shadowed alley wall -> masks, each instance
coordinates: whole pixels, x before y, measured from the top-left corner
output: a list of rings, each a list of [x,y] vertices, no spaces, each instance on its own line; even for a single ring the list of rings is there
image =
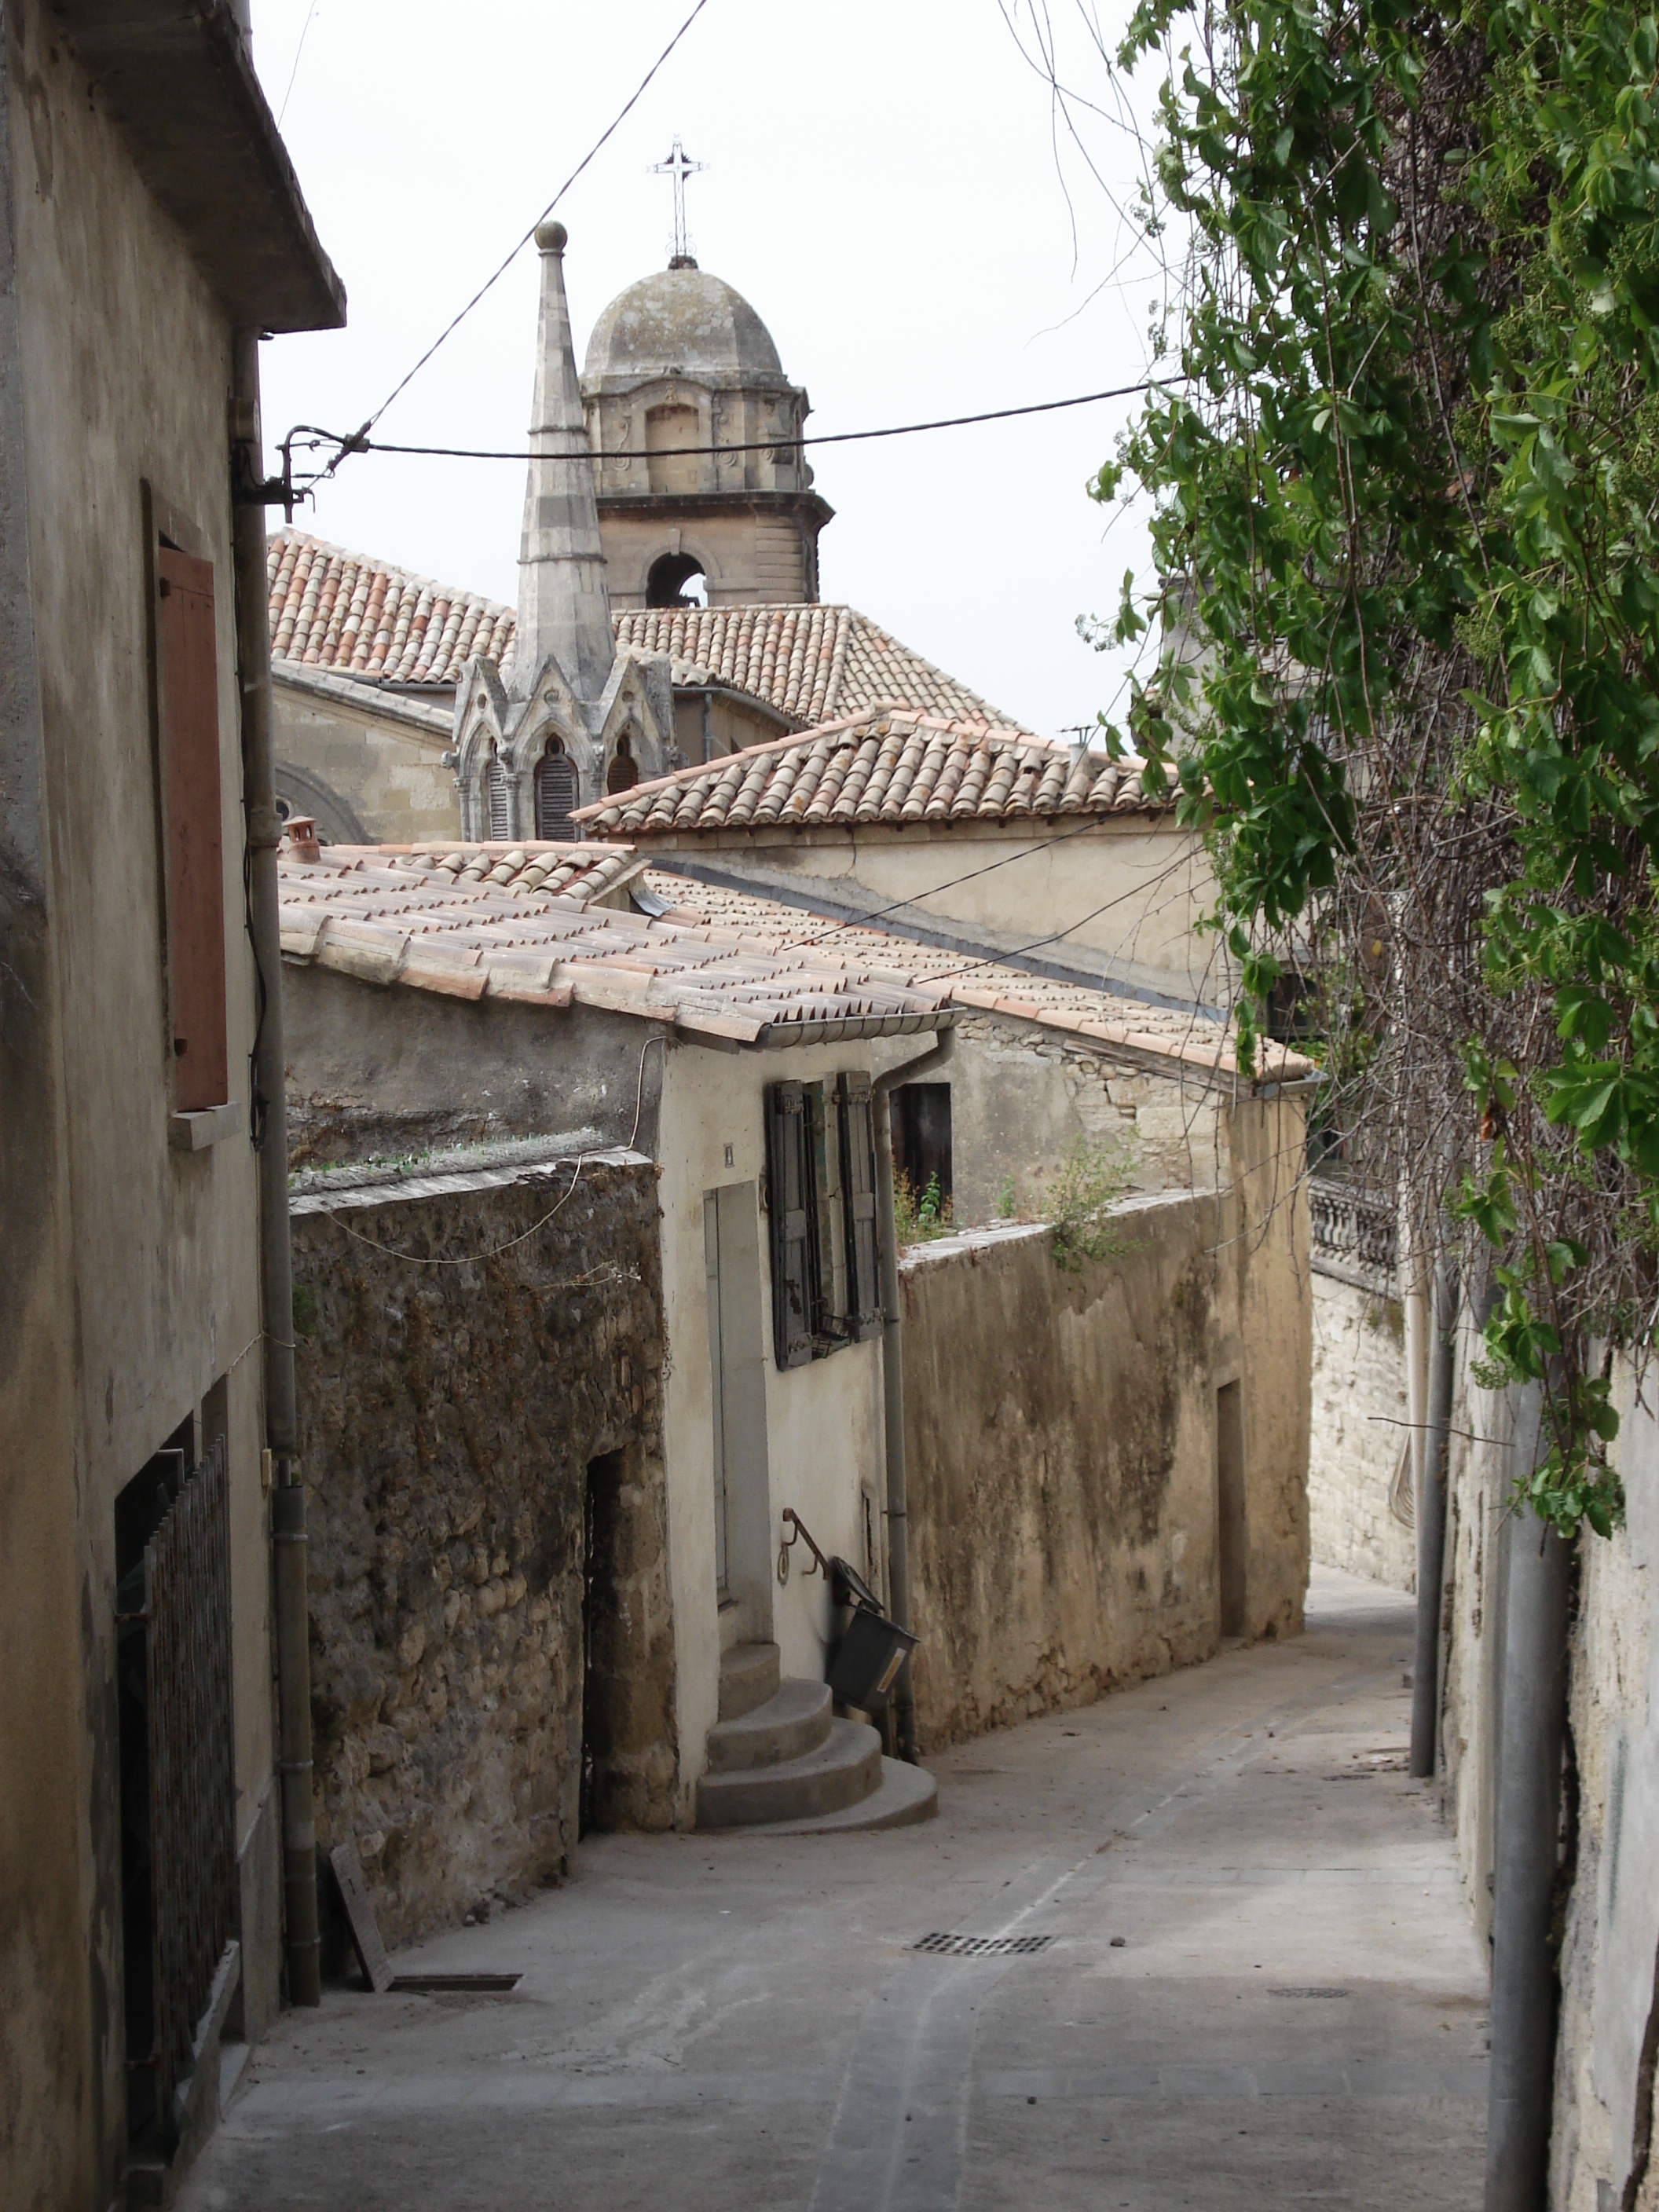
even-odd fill
[[[661,1427],[662,1335],[655,1170],[636,1154],[590,1157],[572,1191],[572,1161],[453,1174],[295,1197],[293,1231],[301,1451],[308,1498],[317,1810],[320,1847],[354,1837],[389,1946],[569,1875],[576,1838],[584,1725],[584,1547],[592,1547],[594,1587],[587,1719],[596,1826],[667,1826],[672,1821],[677,1754]]]
[[[1269,1212],[1260,1173],[1228,1195],[1161,1195],[1130,1200],[1114,1213],[1126,1248],[1121,1255],[1066,1273],[1055,1265],[1044,1227],[981,1232],[911,1250],[902,1261],[913,1625],[923,1638],[913,1666],[921,1741],[930,1750],[1046,1710],[1089,1702],[1112,1687],[1211,1655],[1221,1636],[1218,1486],[1218,1390],[1243,1387],[1245,1632],[1254,1638],[1298,1633],[1308,1568],[1307,1474],[1310,1308],[1305,1206],[1297,1193]]]

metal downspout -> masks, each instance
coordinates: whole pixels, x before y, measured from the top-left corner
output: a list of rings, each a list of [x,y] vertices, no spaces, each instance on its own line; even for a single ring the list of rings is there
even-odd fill
[[[247,489],[264,483],[257,335],[239,331],[234,342],[233,399],[233,483],[243,488],[233,507],[238,659],[249,884],[249,927],[264,998],[253,1061],[250,1125],[260,1133],[258,1169],[266,1434],[273,1465],[272,1515],[286,1953],[289,2002],[296,2005],[319,2005],[320,1987],[310,1703],[305,1498],[300,1480],[294,1352],[276,848],[282,835],[274,795],[265,531],[263,503]]]
[[[1558,1534],[1523,1506],[1511,1508],[1496,1823],[1491,2061],[1485,2212],[1543,2212],[1547,2203],[1557,2014],[1556,1966],[1552,1941],[1567,1695],[1567,1642],[1571,1553]],[[1526,1389],[1512,1449],[1516,1468],[1536,1465],[1549,1447],[1539,1386]]]
[[[889,1599],[893,1619],[903,1628],[910,1627],[907,1486],[901,1311],[899,1300],[889,1093],[894,1086],[945,1064],[953,1052],[953,1030],[946,1028],[928,1051],[886,1072],[872,1084],[872,1115],[877,1158],[876,1177],[884,1316],[883,1337],[889,1581]],[[894,1688],[896,1742],[899,1757],[914,1765],[917,1760],[915,1705],[909,1662],[907,1657]]]
[[[1455,1303],[1449,1263],[1443,1250],[1436,1258],[1431,1285],[1431,1322],[1421,1490],[1417,1503],[1417,1603],[1409,1769],[1413,1778],[1431,1778],[1436,1771],[1438,1710],[1438,1671],[1448,1500],[1448,1449],[1453,1393]]]

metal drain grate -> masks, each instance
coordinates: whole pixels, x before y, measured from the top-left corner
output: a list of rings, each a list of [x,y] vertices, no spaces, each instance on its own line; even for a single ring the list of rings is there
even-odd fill
[[[1352,1992],[1346,1988],[1329,1986],[1281,1986],[1269,1990],[1269,1994],[1285,1998],[1310,2000],[1336,2000],[1348,1998]]]
[[[926,1936],[912,1948],[921,1953],[966,1956],[1025,1955],[1046,1950],[1056,1939],[1050,1935],[989,1937],[936,1932]]]

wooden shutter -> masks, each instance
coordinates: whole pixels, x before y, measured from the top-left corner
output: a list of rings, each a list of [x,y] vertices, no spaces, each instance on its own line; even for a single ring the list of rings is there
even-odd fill
[[[210,563],[163,545],[158,552],[157,691],[166,862],[166,951],[176,1109],[187,1113],[223,1104],[228,1101],[228,1034],[219,709],[213,570]]]
[[[879,1335],[883,1323],[871,1079],[867,1073],[843,1073],[837,1081],[841,1102],[842,1181],[847,1273],[848,1332],[859,1341]]]
[[[781,1370],[806,1364],[813,1356],[813,1319],[817,1307],[808,1139],[803,1087],[799,1083],[779,1083],[768,1086],[766,1121],[775,1363]]]
[[[486,784],[489,839],[495,842],[505,841],[509,836],[509,796],[507,773],[498,756],[492,751],[487,764]]]

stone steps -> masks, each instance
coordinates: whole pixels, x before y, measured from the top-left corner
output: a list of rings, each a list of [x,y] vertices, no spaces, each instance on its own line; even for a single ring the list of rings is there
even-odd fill
[[[880,1784],[882,1758],[879,1737],[872,1727],[846,1720],[832,1720],[825,1740],[803,1755],[769,1765],[722,1772],[705,1772],[697,1784],[697,1828],[724,1828],[811,1819],[855,1806],[872,1795]]]
[[[833,1718],[833,1701],[828,1684],[793,1679],[783,1682],[768,1701],[738,1717],[720,1721],[708,1734],[708,1771],[719,1774],[769,1767],[802,1758],[819,1748],[830,1737]]]
[[[719,1721],[722,1723],[738,1720],[768,1701],[779,1692],[781,1675],[779,1649],[775,1642],[738,1644],[728,1648],[721,1656],[719,1691]]]
[[[883,1756],[879,1784],[870,1796],[837,1812],[745,1826],[741,1832],[754,1837],[775,1837],[902,1828],[933,1818],[938,1811],[938,1786],[935,1778],[921,1768]]]
[[[926,1819],[937,1809],[937,1784],[921,1770],[883,1757],[877,1731],[863,1723],[835,1718],[828,1684],[781,1677],[778,1648],[770,1643],[732,1645],[721,1657],[718,1722],[708,1735],[708,1767],[696,1786],[696,1826],[700,1831],[734,1830],[775,1834],[892,1827]]]

